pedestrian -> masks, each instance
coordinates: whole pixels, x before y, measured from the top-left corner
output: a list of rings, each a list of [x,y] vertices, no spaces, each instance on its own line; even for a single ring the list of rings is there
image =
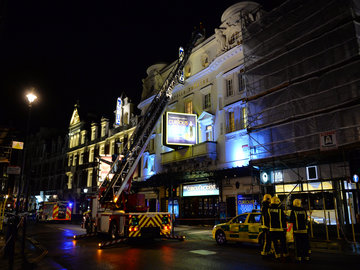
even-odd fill
[[[274,247],[275,251],[275,259],[278,260],[282,258],[284,259],[288,257],[288,254],[286,240],[286,232],[287,228],[286,219],[285,213],[280,204],[280,199],[275,196],[271,198],[271,203],[268,209],[269,219],[269,232],[271,243]]]
[[[271,195],[269,194],[265,194],[263,198],[262,204],[261,207],[261,219],[262,237],[262,242],[261,255],[263,259],[268,257],[270,252],[271,244],[269,236],[269,218],[268,209],[270,205],[271,201]]]
[[[296,198],[293,202],[293,207],[290,214],[290,222],[293,223],[293,233],[295,249],[295,259],[297,262],[306,261],[310,261],[310,248],[308,235],[307,222],[307,213],[305,209],[301,205],[301,200]]]

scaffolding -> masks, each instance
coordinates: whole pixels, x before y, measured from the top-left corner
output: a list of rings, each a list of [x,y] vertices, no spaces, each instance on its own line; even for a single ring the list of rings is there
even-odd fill
[[[242,24],[242,43],[244,55],[243,72],[245,87],[247,110],[247,129],[249,137],[250,155],[250,163],[257,166],[261,169],[286,170],[292,175],[293,182],[288,185],[291,189],[283,190],[287,200],[289,194],[307,192],[310,214],[322,216],[326,231],[326,239],[329,240],[328,225],[339,224],[341,229],[345,223],[353,225],[353,211],[350,200],[346,197],[350,194],[347,182],[349,175],[348,166],[344,152],[348,149],[359,147],[360,137],[360,26],[359,22],[360,6],[355,0],[320,0],[316,1],[304,0],[289,0],[253,22]],[[335,180],[328,189],[326,181],[322,182],[318,193],[311,192],[314,182],[307,182],[299,168],[311,163],[343,162],[344,171],[336,176],[330,164],[328,179]],[[322,151],[322,136],[327,133],[333,134],[335,139],[333,151]],[[317,196],[321,210],[317,211],[310,203],[310,196]],[[332,194],[333,203],[329,202],[328,194]],[[337,227],[337,238],[339,238],[339,227]],[[329,210],[328,204],[333,204]]]

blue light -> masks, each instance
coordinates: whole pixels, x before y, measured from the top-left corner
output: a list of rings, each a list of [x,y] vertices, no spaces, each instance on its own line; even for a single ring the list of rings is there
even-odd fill
[[[69,207],[72,208],[72,203],[69,203]]]
[[[248,136],[245,134],[240,133],[242,132],[235,132],[227,136],[225,155],[226,163],[229,164],[229,167],[238,167],[247,166],[249,163],[250,154],[249,149],[249,143]]]

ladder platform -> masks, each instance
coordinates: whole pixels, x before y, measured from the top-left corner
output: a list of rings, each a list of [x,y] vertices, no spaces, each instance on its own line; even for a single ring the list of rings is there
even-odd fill
[[[127,238],[122,238],[118,239],[110,241],[101,242],[98,244],[98,248],[100,249],[111,246],[121,243],[125,242],[129,239]]]
[[[161,238],[168,239],[175,239],[180,241],[184,241],[185,240],[185,236],[183,235],[165,235],[161,236]]]
[[[74,240],[82,239],[85,238],[95,236],[97,235],[96,231],[95,233],[83,234],[79,235],[75,235],[73,236]]]

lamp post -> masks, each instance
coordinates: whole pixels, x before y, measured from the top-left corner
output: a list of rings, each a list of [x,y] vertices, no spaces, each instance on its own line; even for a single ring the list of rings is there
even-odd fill
[[[16,207],[16,215],[17,215],[19,211],[20,201],[21,189],[21,185],[23,185],[22,190],[23,188],[24,195],[25,195],[23,199],[23,211],[27,211],[28,199],[28,192],[27,190],[28,188],[26,184],[27,181],[26,176],[24,179],[25,174],[26,158],[26,154],[28,146],[28,140],[30,125],[32,104],[37,98],[32,89],[26,96],[28,103],[28,117],[26,127],[26,131],[24,143],[24,147],[22,159],[21,176],[19,181],[18,190],[18,195]],[[25,250],[26,226],[26,217],[24,214],[23,219],[23,229],[22,246],[21,251],[23,255]]]

